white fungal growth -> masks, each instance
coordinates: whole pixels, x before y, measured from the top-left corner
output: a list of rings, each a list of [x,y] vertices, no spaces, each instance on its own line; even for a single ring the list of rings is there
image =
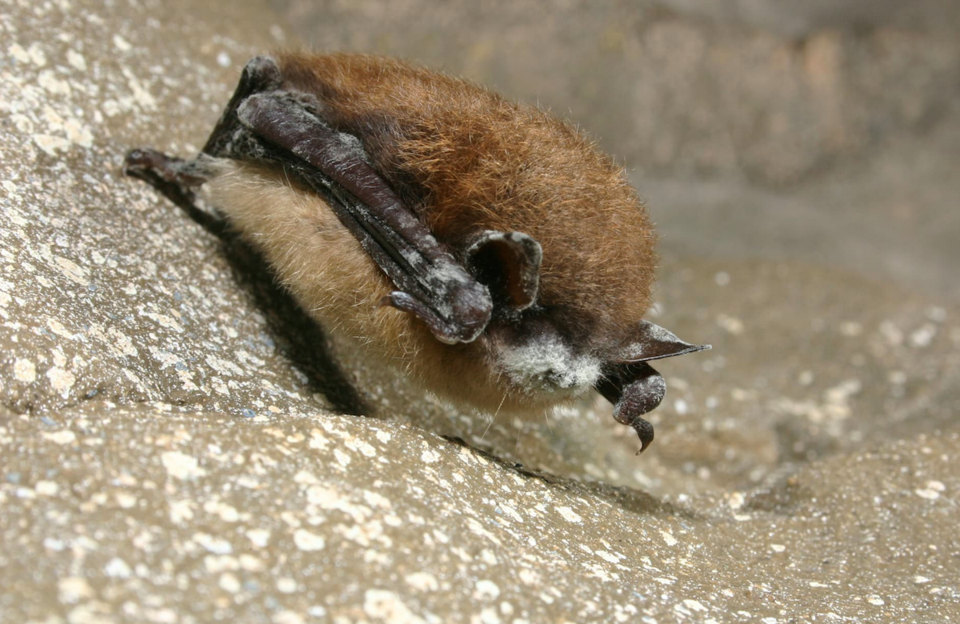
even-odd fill
[[[533,389],[549,392],[557,392],[581,389],[591,387],[601,375],[601,362],[598,358],[588,355],[577,355],[556,336],[548,335],[536,338],[519,346],[505,345],[500,348],[497,357],[497,365],[510,379],[518,387]]]

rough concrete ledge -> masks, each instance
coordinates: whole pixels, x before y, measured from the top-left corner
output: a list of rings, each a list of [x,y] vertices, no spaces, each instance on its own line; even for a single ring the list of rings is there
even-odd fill
[[[674,257],[665,263],[656,313],[685,335],[706,336],[717,348],[704,358],[664,366],[672,394],[657,413],[657,444],[640,459],[632,432],[614,424],[604,403],[587,401],[532,424],[460,412],[414,390],[400,377],[359,360],[334,337],[305,326],[244,249],[222,245],[145,187],[119,175],[123,153],[138,144],[186,154],[202,143],[232,89],[242,62],[259,51],[290,41],[279,17],[258,2],[238,3],[229,16],[175,2],[4,2],[0,14],[0,582],[0,621],[45,622],[359,622],[714,622],[947,621],[960,618],[957,538],[960,312],[949,300],[803,262]]]

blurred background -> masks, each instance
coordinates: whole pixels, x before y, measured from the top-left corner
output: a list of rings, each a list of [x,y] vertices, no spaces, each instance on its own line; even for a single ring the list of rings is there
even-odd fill
[[[774,0],[649,0],[532,2],[332,1],[272,0],[299,40],[321,50],[350,50],[395,55],[468,78],[574,120],[626,166],[662,230],[664,256],[676,251],[714,256],[788,258],[852,269],[882,279],[895,279],[935,294],[960,298],[960,245],[955,241],[960,227],[960,4],[952,0],[878,0],[785,2]]]

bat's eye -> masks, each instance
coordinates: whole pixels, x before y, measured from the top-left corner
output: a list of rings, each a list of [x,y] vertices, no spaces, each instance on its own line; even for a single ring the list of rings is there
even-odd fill
[[[516,232],[505,233],[494,231],[485,231],[468,249],[468,263],[477,279],[489,289],[496,307],[514,313],[519,312],[533,305],[536,300],[539,283],[539,270],[542,257],[541,247],[534,239],[524,234]]]

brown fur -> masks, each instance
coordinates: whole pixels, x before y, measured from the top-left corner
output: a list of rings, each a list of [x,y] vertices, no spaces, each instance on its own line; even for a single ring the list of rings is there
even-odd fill
[[[211,199],[246,237],[263,250],[282,281],[324,326],[352,337],[374,357],[402,368],[425,388],[487,410],[529,411],[546,407],[590,388],[523,388],[503,365],[503,354],[522,343],[523,332],[540,334],[545,327],[554,328],[567,346],[540,360],[570,359],[572,371],[587,370],[628,342],[649,305],[655,263],[654,234],[644,208],[621,169],[569,124],[535,108],[514,103],[473,84],[391,59],[371,56],[283,53],[276,55],[287,87],[314,94],[324,106],[323,116],[338,129],[358,136],[378,171],[460,261],[471,238],[483,230],[520,231],[540,242],[543,252],[537,315],[518,325],[497,319],[476,342],[448,346],[437,341],[417,318],[377,304],[394,287],[319,196],[290,183],[279,170],[221,160],[208,188]],[[524,351],[506,355],[524,367]]]
[[[484,229],[524,232],[539,241],[544,250],[538,303],[559,313],[570,326],[568,332],[589,333],[598,347],[629,341],[629,333],[649,307],[655,264],[655,235],[643,205],[627,181],[623,170],[571,125],[531,106],[513,103],[496,94],[468,82],[391,59],[367,55],[283,53],[277,57],[287,85],[317,95],[337,128],[359,136],[376,167],[405,201],[427,222],[437,238],[456,252],[470,235]]]

